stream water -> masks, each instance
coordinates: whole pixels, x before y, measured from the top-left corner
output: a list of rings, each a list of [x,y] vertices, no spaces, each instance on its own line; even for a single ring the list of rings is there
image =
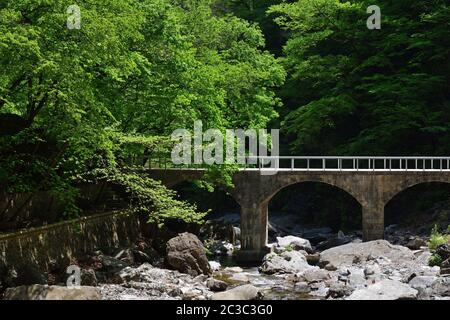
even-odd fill
[[[222,266],[222,270],[217,273],[215,277],[226,282],[231,286],[242,284],[229,279],[227,276],[223,276],[223,269],[227,267],[239,267],[243,270],[242,274],[248,277],[249,283],[258,288],[260,288],[263,295],[263,300],[306,300],[317,299],[319,298],[308,294],[295,292],[293,283],[291,283],[285,279],[285,275],[280,274],[276,275],[269,275],[259,272],[258,266],[239,265],[230,257],[221,257],[218,261]]]

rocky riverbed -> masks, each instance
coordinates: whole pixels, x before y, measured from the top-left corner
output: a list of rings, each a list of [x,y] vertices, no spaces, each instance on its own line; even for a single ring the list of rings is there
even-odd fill
[[[9,287],[4,294],[4,299],[84,299],[123,300],[245,300],[263,299],[288,300],[318,299],[339,300],[381,300],[418,299],[450,300],[450,277],[448,269],[428,266],[431,254],[427,246],[428,238],[404,230],[393,225],[386,229],[387,239],[363,243],[357,231],[347,235],[341,232],[334,234],[327,228],[312,229],[293,227],[281,227],[275,223],[271,224],[272,241],[270,251],[259,265],[250,267],[236,266],[231,257],[234,251],[239,250],[239,228],[231,221],[222,221],[207,222],[198,236],[188,233],[180,234],[167,242],[165,252],[159,252],[154,249],[151,241],[143,239],[130,248],[109,248],[97,251],[80,258],[76,263],[81,269],[81,288],[68,290],[65,286],[67,275],[60,270],[46,275],[34,273],[35,285],[22,286],[14,272],[10,271]],[[442,256],[448,260],[450,253],[450,245],[440,247]]]

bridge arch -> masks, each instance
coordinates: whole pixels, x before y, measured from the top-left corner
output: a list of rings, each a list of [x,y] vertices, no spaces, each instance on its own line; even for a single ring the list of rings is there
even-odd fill
[[[414,178],[406,179],[400,179],[390,188],[388,190],[384,195],[384,204],[385,206],[398,195],[403,192],[411,188],[422,184],[433,183],[437,183],[450,184],[450,179],[447,175],[439,176],[434,175],[434,176],[427,177],[419,176]]]
[[[344,192],[350,196],[354,199],[361,205],[364,203],[364,199],[359,195],[351,188],[339,182],[334,179],[331,179],[327,177],[319,178],[312,178],[314,179],[303,177],[294,179],[290,179],[284,183],[282,182],[279,184],[274,184],[271,189],[267,190],[267,191],[263,196],[263,202],[270,202],[274,196],[283,190],[292,186],[304,183],[317,183],[333,187]]]
[[[396,225],[406,223],[411,226],[423,231],[429,232],[430,223],[433,221],[439,224],[440,219],[433,219],[432,214],[437,213],[435,204],[450,200],[450,181],[427,181],[407,185],[409,186],[397,193],[385,203],[384,211],[385,215],[386,226],[395,224]]]
[[[345,231],[362,230],[362,206],[359,200],[348,191],[333,184],[316,180],[302,179],[298,182],[290,183],[278,189],[266,200],[268,203],[268,221],[272,221],[276,224],[278,219],[283,219],[288,216],[293,219],[291,225],[285,225],[284,232],[288,233],[293,230],[296,224],[300,226],[313,228],[324,227],[328,227],[336,232],[340,230]],[[269,239],[273,240],[275,235],[269,230]]]

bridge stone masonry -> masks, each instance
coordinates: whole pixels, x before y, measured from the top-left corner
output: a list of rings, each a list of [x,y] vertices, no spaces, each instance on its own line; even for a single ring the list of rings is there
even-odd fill
[[[358,201],[362,209],[362,221],[363,241],[369,241],[384,238],[384,209],[387,203],[399,193],[418,184],[435,182],[450,183],[450,158],[445,157],[297,157],[258,157],[256,164],[247,165],[233,175],[234,188],[228,190],[241,208],[241,249],[237,254],[238,259],[244,261],[259,261],[268,251],[268,205],[271,199],[281,190],[291,185],[306,182],[317,182],[327,184],[345,191]],[[182,181],[199,179],[203,174],[204,170],[200,169],[150,169],[151,176],[162,181],[166,185],[170,187]],[[269,160],[272,167],[268,168]]]

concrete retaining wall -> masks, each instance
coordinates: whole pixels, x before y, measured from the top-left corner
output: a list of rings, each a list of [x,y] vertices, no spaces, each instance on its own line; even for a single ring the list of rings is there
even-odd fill
[[[50,264],[69,265],[76,257],[100,248],[126,246],[136,241],[140,234],[140,226],[138,217],[134,214],[126,212],[113,212],[50,225],[12,234],[0,235],[0,266],[9,267],[26,264],[32,264],[42,270],[47,271]]]

